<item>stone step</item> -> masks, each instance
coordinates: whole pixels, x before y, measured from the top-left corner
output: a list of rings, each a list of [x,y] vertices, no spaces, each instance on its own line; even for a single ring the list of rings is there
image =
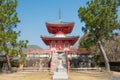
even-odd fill
[[[53,80],[68,80],[68,74],[65,72],[54,72],[53,76]]]

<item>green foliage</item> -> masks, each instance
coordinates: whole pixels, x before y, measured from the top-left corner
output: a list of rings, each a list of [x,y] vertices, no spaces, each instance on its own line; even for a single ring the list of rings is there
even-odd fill
[[[13,67],[19,67],[19,61],[18,60],[15,60],[11,61],[12,68]]]
[[[3,52],[6,54],[13,56],[17,56],[18,54],[18,47],[27,47],[27,45],[28,41],[20,41],[18,42],[17,40],[20,34],[20,31],[17,32],[15,29],[17,28],[17,23],[21,22],[20,21],[18,18],[18,13],[16,12],[16,8],[18,4],[18,1],[16,0],[0,0],[0,53]],[[24,46],[21,46],[22,45]]]
[[[20,58],[19,63],[21,64],[25,64],[26,62],[26,55],[24,53]]]
[[[18,4],[18,0],[0,0],[0,53],[3,52],[5,53],[3,54],[8,54],[10,56],[18,56],[19,54],[19,49],[26,48],[27,46],[28,40],[24,41],[25,40],[17,41],[17,40],[20,35],[20,31],[17,32],[16,30],[17,26],[17,23],[21,22],[20,21],[18,18],[18,13],[16,12],[16,8]],[[24,53],[21,57],[20,62],[24,62],[25,60],[25,55]],[[10,63],[8,60],[7,63]],[[13,64],[14,66],[14,63]]]
[[[18,45],[19,45],[20,48],[27,48],[27,45],[29,41],[27,40],[20,40]]]
[[[120,4],[119,5],[120,1],[118,0],[91,0],[87,2],[87,7],[80,7],[78,11],[78,16],[80,17],[81,21],[81,22],[85,22],[85,27],[82,27],[82,29],[86,34],[87,32],[88,36],[83,42],[84,43],[79,44],[81,45],[81,44],[88,48],[89,47],[93,45],[94,43],[95,45],[97,41],[101,41],[102,39],[110,37],[114,30],[116,29],[120,29],[120,24],[118,20],[118,16],[117,11],[119,10],[117,10]]]
[[[87,36],[84,35],[80,41],[79,44],[79,48],[84,48],[89,49],[95,45],[96,43],[95,36],[90,35],[92,34],[87,34]]]
[[[26,40],[20,40],[18,46],[19,44],[20,49],[19,50],[20,58],[19,62],[20,64],[24,64],[26,61],[26,54],[23,53],[23,49],[21,48],[27,48],[27,43],[30,41]]]
[[[110,67],[109,62],[103,47],[102,44],[103,43],[102,40],[108,39],[114,34],[114,30],[119,29],[120,29],[120,24],[118,20],[118,13],[117,15],[118,10],[117,10],[120,5],[120,0],[89,0],[87,3],[87,7],[80,7],[78,11],[78,14],[81,19],[82,20],[80,21],[85,23],[85,27],[82,28],[83,31],[88,34],[87,38],[86,38],[80,43],[87,48],[91,47],[92,46],[97,44],[98,42],[98,46],[103,56],[103,57],[105,64],[106,71],[110,71]]]
[[[17,40],[18,36],[20,33],[21,32],[17,32],[12,29],[15,29],[18,22],[19,24],[20,20],[18,18],[17,11],[16,13],[16,9],[18,2],[17,4],[17,0],[1,0],[0,3],[0,45],[1,43],[0,48],[0,52],[4,51],[6,53],[4,54],[15,55],[16,57],[17,51],[15,48],[17,45],[13,45],[13,44],[17,44]]]
[[[0,0],[0,53],[4,53],[5,54],[7,59],[6,60],[6,61],[8,65],[8,69],[11,70],[11,66],[10,61],[8,57],[9,56],[18,56],[19,54],[18,48],[22,49],[20,48],[23,47],[28,47],[26,46],[28,42],[29,41],[20,41],[18,42],[17,40],[20,35],[20,31],[17,32],[16,30],[17,26],[17,23],[21,22],[20,21],[18,18],[18,13],[16,12],[16,8],[18,4],[18,0]],[[22,45],[24,46],[21,46]]]
[[[20,59],[19,63],[21,64],[24,64],[26,61],[26,54],[24,54],[22,48],[27,48],[27,43],[30,41],[26,40],[20,40],[18,46],[19,44],[20,50],[19,49]]]

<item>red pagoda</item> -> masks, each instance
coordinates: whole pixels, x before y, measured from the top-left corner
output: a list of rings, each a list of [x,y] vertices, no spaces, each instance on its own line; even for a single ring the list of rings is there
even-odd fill
[[[70,62],[69,64],[68,57],[68,52],[72,50],[70,50],[71,48],[71,46],[73,46],[79,38],[79,36],[67,36],[68,33],[69,35],[72,31],[74,26],[74,22],[67,22],[60,21],[56,22],[46,22],[46,26],[49,33],[53,34],[53,36],[41,36],[42,39],[45,44],[49,46],[49,49],[52,53],[51,62],[50,67],[52,72],[55,68],[56,70],[56,66],[55,65],[57,64],[56,60],[57,62],[57,57],[55,56],[56,54],[61,55],[61,53],[64,53],[65,54],[64,58],[62,58],[64,63],[63,65],[65,64],[67,70],[69,70]]]

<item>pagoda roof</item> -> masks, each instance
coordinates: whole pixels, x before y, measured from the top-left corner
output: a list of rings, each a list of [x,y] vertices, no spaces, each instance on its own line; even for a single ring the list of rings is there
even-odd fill
[[[59,21],[57,22],[47,22],[45,23],[54,24],[70,24],[75,22],[69,22]]]
[[[63,40],[64,41],[69,41],[71,45],[74,45],[78,39],[80,37],[78,36],[70,36],[62,37],[58,37],[50,36],[52,37],[45,36],[41,36],[42,39],[46,45],[50,45],[50,41],[52,40],[53,41]]]
[[[68,34],[72,32],[74,26],[74,22],[66,22],[61,21],[57,22],[46,22],[46,26],[49,33],[54,34],[55,34],[60,31],[61,31],[66,34]]]

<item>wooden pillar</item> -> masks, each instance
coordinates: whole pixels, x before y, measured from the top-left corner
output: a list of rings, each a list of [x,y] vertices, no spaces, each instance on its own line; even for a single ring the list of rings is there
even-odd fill
[[[70,62],[68,58],[68,51],[66,51],[66,55],[67,65],[67,70],[69,73],[70,69]]]
[[[70,61],[68,61],[68,72],[70,72]]]
[[[50,70],[52,73],[53,66],[52,68],[53,62],[51,60],[50,65]]]
[[[52,59],[50,65],[50,71],[53,72],[53,61],[54,55],[54,51],[52,51]]]

